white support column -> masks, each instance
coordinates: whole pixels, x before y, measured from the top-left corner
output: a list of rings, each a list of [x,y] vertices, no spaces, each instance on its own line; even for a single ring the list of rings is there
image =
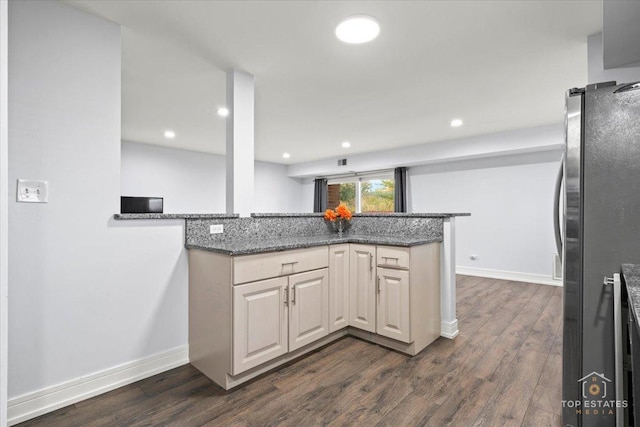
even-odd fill
[[[456,298],[455,243],[455,217],[444,218],[443,229],[443,240],[441,254],[441,336],[452,339],[459,334],[458,323],[456,316]]]
[[[226,96],[229,113],[226,129],[226,213],[238,213],[242,216],[249,216],[253,210],[254,198],[254,77],[247,73],[231,69],[227,74],[227,81]]]
[[[7,313],[8,307],[8,173],[8,73],[8,0],[0,0],[0,427],[7,426],[7,398],[8,352],[8,317]]]

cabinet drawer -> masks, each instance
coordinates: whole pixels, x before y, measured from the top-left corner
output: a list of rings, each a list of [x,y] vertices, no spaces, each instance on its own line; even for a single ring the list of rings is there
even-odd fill
[[[382,267],[393,268],[409,269],[410,261],[410,252],[409,248],[382,246],[377,246],[377,265]]]
[[[234,257],[233,268],[233,284],[240,284],[264,279],[293,274],[316,269],[328,267],[328,246],[302,249]]]

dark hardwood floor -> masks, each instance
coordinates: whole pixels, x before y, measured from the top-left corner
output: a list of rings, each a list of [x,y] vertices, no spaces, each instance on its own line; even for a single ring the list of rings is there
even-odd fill
[[[20,426],[152,426],[161,425],[186,426],[313,426],[319,425],[414,426],[559,426],[561,397],[562,288],[464,276],[457,276],[457,298],[460,335],[453,340],[441,338],[414,358],[350,337],[344,338],[236,389],[226,392],[188,365],[166,372],[26,422]]]

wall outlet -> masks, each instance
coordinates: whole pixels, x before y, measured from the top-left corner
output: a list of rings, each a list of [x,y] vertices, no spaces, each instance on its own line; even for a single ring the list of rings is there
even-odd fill
[[[48,199],[48,181],[30,180],[17,179],[17,194],[16,196],[17,202],[32,203],[47,203]]]
[[[475,254],[471,254],[473,255],[470,255],[470,259],[474,261],[478,260],[480,259],[479,255]]]
[[[220,234],[224,232],[223,224],[213,224],[215,225],[210,225],[210,234]]]

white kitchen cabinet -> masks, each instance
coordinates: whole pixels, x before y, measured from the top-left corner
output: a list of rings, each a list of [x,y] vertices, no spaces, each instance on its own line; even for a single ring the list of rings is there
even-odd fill
[[[436,243],[408,247],[378,246],[351,243],[242,256],[232,256],[196,249],[189,249],[189,362],[225,389],[232,388],[343,336],[350,334],[413,356],[440,336],[440,244]]]
[[[440,310],[440,246],[433,243],[408,247],[398,247],[378,245],[376,249],[378,264],[376,272],[377,279],[375,288],[375,329],[367,331],[354,328],[349,328],[349,333],[361,338],[396,350],[411,355],[416,355],[441,335]]]
[[[235,257],[196,249],[189,250],[189,359],[191,364],[225,389],[229,389],[247,381],[276,366],[339,338],[347,333],[345,329],[329,336],[329,303],[328,246]],[[262,277],[247,283],[248,278]]]
[[[288,314],[286,294],[289,278],[281,277],[233,287],[233,311],[234,315],[233,328],[233,363],[232,374],[238,374],[288,352]]]
[[[409,271],[396,269],[384,268],[377,268],[378,277],[377,280],[378,301],[377,308],[377,321],[376,330],[377,334],[408,343],[412,343],[410,317],[411,308],[410,303],[410,292]]]
[[[376,258],[376,247],[371,245],[351,244],[350,253],[350,297],[349,322],[350,326],[371,332],[376,332],[376,296],[375,292],[376,270],[375,262]]]
[[[289,350],[293,351],[313,342],[329,334],[329,293],[328,268],[297,274],[288,277],[289,293]]]
[[[349,244],[338,245],[330,246],[329,251],[329,331],[333,332],[346,327],[349,325],[349,300],[350,294],[349,283],[350,269]]]

